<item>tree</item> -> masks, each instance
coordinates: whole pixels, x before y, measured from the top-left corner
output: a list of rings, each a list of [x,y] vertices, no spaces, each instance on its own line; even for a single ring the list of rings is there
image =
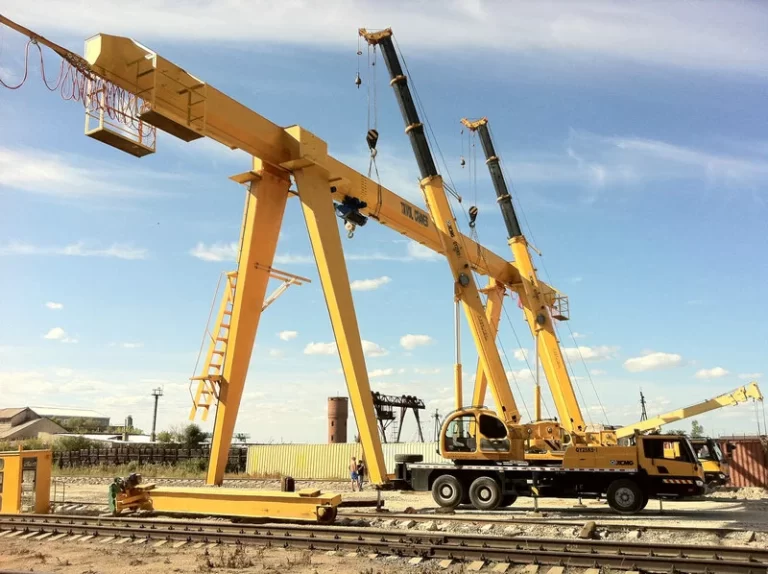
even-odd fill
[[[684,430],[680,429],[672,429],[665,431],[666,434],[673,435],[677,435],[684,436],[688,433]]]
[[[188,448],[199,447],[208,437],[208,433],[204,432],[196,423],[191,423],[185,427],[179,437],[181,442]]]
[[[175,442],[175,438],[171,432],[167,431],[162,431],[157,434],[157,441],[162,444],[170,444]]]
[[[690,436],[693,438],[700,438],[705,436],[703,427],[697,420],[693,420],[691,424],[691,431]]]

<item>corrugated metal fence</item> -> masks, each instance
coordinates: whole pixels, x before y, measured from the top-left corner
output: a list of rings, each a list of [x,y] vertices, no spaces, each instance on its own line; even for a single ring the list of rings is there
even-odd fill
[[[355,443],[345,443],[343,444],[299,444],[257,445],[249,447],[247,459],[247,473],[256,476],[274,476],[287,475],[297,479],[335,479],[344,480],[349,478],[348,466],[352,456],[359,458],[363,456],[361,444]],[[437,443],[391,443],[382,445],[387,472],[394,473],[395,461],[395,454],[418,454],[423,456],[425,462],[441,462],[440,456],[436,453]]]
[[[765,438],[757,436],[748,436],[746,437],[730,437],[718,439],[721,445],[721,450],[726,453],[726,444],[730,443],[736,446],[730,461],[730,486],[739,487],[759,487],[768,488],[768,443]]]

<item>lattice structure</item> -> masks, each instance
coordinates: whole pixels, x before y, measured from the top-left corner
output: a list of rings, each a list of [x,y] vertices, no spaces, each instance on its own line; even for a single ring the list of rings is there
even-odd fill
[[[421,426],[419,410],[425,410],[425,405],[423,401],[417,397],[408,395],[396,396],[385,395],[378,392],[372,392],[374,408],[381,435],[382,441],[387,443],[387,432],[393,424],[392,432],[396,435],[395,442],[400,442],[404,417],[408,410],[412,410],[416,420],[420,442],[424,442],[423,432]],[[399,418],[395,412],[394,408],[400,408]]]

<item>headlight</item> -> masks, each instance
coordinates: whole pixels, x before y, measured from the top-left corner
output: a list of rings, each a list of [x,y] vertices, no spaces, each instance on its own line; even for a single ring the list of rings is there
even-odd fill
[[[696,480],[695,484],[700,487],[704,485],[704,482],[700,480]]]
[[[718,476],[720,477],[718,478],[722,480],[726,478],[726,475],[722,473],[721,472]]]

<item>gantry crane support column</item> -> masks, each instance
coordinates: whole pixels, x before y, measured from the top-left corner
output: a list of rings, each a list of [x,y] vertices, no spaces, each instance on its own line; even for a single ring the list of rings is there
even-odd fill
[[[304,215],[339,353],[370,479],[373,484],[383,484],[388,480],[382,448],[378,436],[369,380],[343,250],[333,203],[333,196],[329,193],[328,173],[322,167],[312,166],[293,171]],[[309,133],[299,128],[290,128],[305,134]]]
[[[254,159],[254,173],[247,198],[240,247],[237,281],[230,325],[226,360],[224,364],[223,380],[220,386],[213,435],[211,457],[207,475],[207,484],[220,486],[223,480],[236,421],[267,288],[284,212],[289,194],[290,180],[287,173],[262,164]]]
[[[467,254],[466,246],[459,233],[444,187],[442,178],[438,173],[422,124],[395,49],[390,29],[371,33],[362,28],[358,33],[370,44],[379,46],[387,66],[393,87],[420,172],[422,189],[435,226],[438,230],[443,252],[447,259],[453,274],[458,298],[461,302],[471,330],[483,369],[491,383],[491,389],[497,406],[507,424],[518,425],[520,418],[518,409],[509,387],[504,368],[495,343],[495,335],[490,328]]]
[[[461,120],[466,127],[478,133],[490,173],[499,206],[503,216],[508,235],[508,242],[512,251],[515,263],[520,271],[522,282],[522,289],[517,289],[529,328],[537,342],[538,354],[553,396],[562,427],[572,435],[577,442],[581,442],[586,432],[586,425],[565,364],[561,348],[557,337],[551,312],[551,302],[544,299],[528,247],[527,241],[522,232],[490,133],[487,119],[483,118],[477,121]],[[475,393],[482,402],[484,394],[476,382]]]

